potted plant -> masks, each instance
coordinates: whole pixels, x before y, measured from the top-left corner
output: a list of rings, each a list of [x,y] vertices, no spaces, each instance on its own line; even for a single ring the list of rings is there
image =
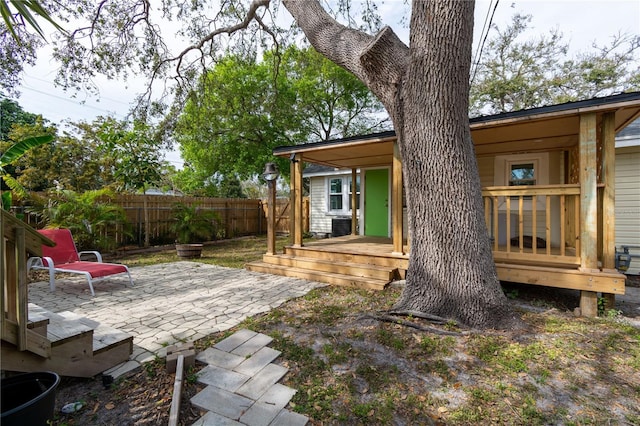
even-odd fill
[[[181,203],[176,203],[173,208],[174,220],[169,229],[176,234],[176,248],[178,256],[184,258],[196,258],[201,256],[202,246],[202,242],[212,239],[216,234],[219,221],[219,216],[216,212],[204,210],[196,206],[192,206]]]

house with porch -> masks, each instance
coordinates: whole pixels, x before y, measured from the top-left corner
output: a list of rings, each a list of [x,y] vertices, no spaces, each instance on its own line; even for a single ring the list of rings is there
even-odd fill
[[[596,314],[598,292],[613,303],[615,294],[624,294],[625,277],[615,269],[616,245],[616,153],[615,136],[640,116],[640,92],[636,92],[469,119],[483,190],[485,220],[492,239],[493,254],[499,278],[506,281],[580,290],[582,313],[589,315]],[[262,261],[246,265],[253,270],[306,278],[342,285],[370,288],[383,288],[392,279],[403,276],[408,266],[411,237],[407,232],[404,198],[411,194],[403,194],[402,165],[394,131],[303,145],[276,148],[273,154],[291,159],[291,191],[292,221],[291,244],[281,253],[266,254]],[[302,244],[302,178],[304,162],[351,171],[350,182],[360,182],[359,191],[349,191],[351,207],[341,213],[351,215],[351,233],[347,236]],[[339,195],[344,199],[346,185]],[[331,193],[327,192],[327,202],[331,202]]]

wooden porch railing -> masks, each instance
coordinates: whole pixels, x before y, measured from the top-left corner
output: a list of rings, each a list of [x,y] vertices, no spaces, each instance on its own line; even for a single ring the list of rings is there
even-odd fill
[[[0,232],[2,239],[0,246],[0,257],[2,264],[0,271],[3,287],[0,296],[0,312],[2,316],[1,339],[16,345],[19,351],[27,350],[42,356],[49,357],[51,352],[51,345],[47,338],[27,328],[28,324],[27,257],[27,253],[42,256],[42,244],[53,246],[53,242],[39,234],[33,229],[20,220],[0,209]]]
[[[495,262],[535,264],[575,267],[580,266],[580,186],[576,184],[562,185],[516,186],[487,187],[482,190],[485,213],[485,221],[491,237],[494,258]]]

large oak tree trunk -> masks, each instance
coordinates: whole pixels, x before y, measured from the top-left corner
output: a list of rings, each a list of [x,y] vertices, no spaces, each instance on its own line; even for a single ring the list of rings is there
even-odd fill
[[[511,311],[499,284],[484,222],[479,175],[468,120],[468,102],[474,3],[468,0],[413,1],[409,49],[387,27],[374,37],[343,27],[328,16],[317,2],[284,0],[285,5],[316,49],[327,57],[355,74],[378,96],[389,112],[399,139],[407,197],[411,250],[405,290],[395,307],[420,311],[458,320],[466,325],[482,328],[506,328],[519,325],[519,320]]]

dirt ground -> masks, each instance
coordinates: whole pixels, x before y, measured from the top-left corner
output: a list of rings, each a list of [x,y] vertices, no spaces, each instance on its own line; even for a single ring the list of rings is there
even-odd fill
[[[445,365],[436,360],[428,368],[411,360],[424,354],[438,355],[438,348],[424,345],[424,337],[418,338],[416,333],[393,324],[383,325],[364,316],[369,303],[362,294],[342,289],[318,298],[326,301],[303,298],[288,302],[277,311],[241,326],[258,330],[273,336],[283,354],[279,361],[291,369],[285,380],[294,388],[305,387],[306,392],[294,399],[292,407],[307,414],[305,404],[311,404],[311,424],[546,424],[551,420],[553,424],[583,424],[579,419],[592,418],[597,423],[600,418],[594,408],[574,407],[579,404],[558,400],[574,392],[583,393],[578,384],[563,383],[561,377],[548,372],[544,374],[545,380],[535,383],[536,406],[563,405],[563,418],[548,417],[541,419],[522,410],[527,404],[526,398],[517,396],[517,389],[523,388],[524,373],[500,375],[500,385],[506,389],[498,400],[482,389],[481,380],[469,366],[470,360],[481,356],[474,352],[471,345],[455,345],[455,355],[449,354]],[[172,396],[174,375],[165,373],[163,360],[156,360],[130,375],[111,384],[103,384],[101,377],[90,379],[63,378],[57,392],[54,425],[154,425],[167,424]],[[504,290],[518,310],[526,315],[544,315],[549,311],[566,321],[581,321],[573,318],[571,311],[578,303],[578,292],[508,284]],[[622,409],[610,405],[606,409],[619,409],[623,413],[613,418],[613,424],[634,424],[633,418],[640,420],[640,402],[634,407],[629,408],[627,392],[640,392],[640,379],[636,373],[631,375],[633,384],[619,384],[613,389],[599,389],[600,396],[588,396],[606,404],[610,392],[616,393],[616,400],[625,405]],[[189,404],[189,399],[202,388],[195,381],[195,372],[202,366],[197,366],[187,372],[179,425],[190,425],[203,414]],[[309,360],[321,359],[332,365],[329,375],[315,389],[312,378],[304,378],[301,355],[308,348],[314,349]],[[473,415],[451,414],[466,399],[462,391],[469,387],[474,398],[486,398]],[[362,311],[343,316],[340,309],[326,313],[318,303],[326,305],[328,299],[337,306],[343,303],[353,311],[352,302],[363,298]],[[624,304],[622,314],[640,327],[640,299]],[[388,400],[394,411],[388,414],[378,396],[386,386],[395,388]],[[82,401],[84,407],[76,413],[61,414],[61,406],[74,401]],[[225,336],[221,332],[196,342],[196,349],[201,350]],[[537,339],[535,331],[527,338],[499,335],[494,339]],[[482,417],[482,404],[496,412],[493,417]],[[640,288],[640,276],[628,280],[628,285]],[[541,318],[530,317],[527,321],[537,328]],[[370,365],[355,364],[354,358],[369,360]],[[340,385],[343,376],[351,376],[348,386]],[[592,339],[582,339],[577,345],[592,345]],[[576,383],[589,382],[587,371]],[[570,369],[582,369],[581,365],[568,363]],[[329,389],[343,389],[336,394],[329,394]],[[310,318],[312,312],[319,314]]]

